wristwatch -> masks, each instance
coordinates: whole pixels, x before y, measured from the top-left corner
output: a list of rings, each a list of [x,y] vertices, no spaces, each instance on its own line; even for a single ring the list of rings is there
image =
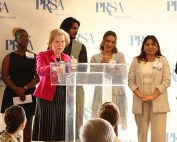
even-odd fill
[[[27,90],[27,86],[22,87],[26,90]]]

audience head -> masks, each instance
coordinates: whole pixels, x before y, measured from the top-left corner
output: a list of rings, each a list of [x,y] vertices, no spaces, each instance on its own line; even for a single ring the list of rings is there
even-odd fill
[[[29,42],[29,37],[27,31],[19,27],[14,28],[12,30],[12,34],[15,38],[16,43],[17,41],[18,46],[22,46],[27,47],[27,46]]]
[[[146,47],[150,46],[150,44],[148,43],[151,42],[153,43],[151,46],[153,46],[154,50],[155,49],[153,54],[157,57],[160,56],[162,56],[159,43],[156,37],[152,35],[149,35],[145,37],[142,44],[140,54],[137,58],[138,58],[138,61],[142,60],[146,60],[146,56],[148,53],[146,49]]]
[[[80,136],[81,142],[113,142],[114,138],[114,132],[113,128],[110,123],[103,119],[99,118],[97,118],[89,120],[81,126],[80,131]]]
[[[69,17],[67,18],[61,23],[60,28],[61,29],[62,29],[68,33],[69,33],[69,34],[71,38],[71,39],[75,39],[78,31],[79,25],[80,27],[80,22],[74,18],[73,17]]]
[[[49,34],[48,41],[47,43],[49,48],[53,48],[51,49],[55,52],[59,52],[61,53],[64,49],[65,47],[69,45],[70,41],[70,39],[68,33],[67,34],[64,30],[60,29],[56,29],[52,30]],[[61,48],[58,48],[59,47]]]
[[[104,35],[102,41],[100,45],[100,49],[101,51],[108,50],[112,50],[112,53],[117,53],[116,42],[117,44],[117,36],[115,32],[111,31],[107,31]],[[109,46],[108,48],[106,47]]]
[[[120,115],[118,107],[113,103],[111,102],[104,102],[106,103],[102,104],[98,111],[98,116],[103,119],[107,120],[113,127],[117,125]]]
[[[15,106],[12,106],[6,109],[5,112],[5,116],[4,120],[6,124],[6,131],[9,133],[13,133],[17,131],[18,129],[23,130],[25,128],[26,122],[26,117],[24,109],[20,106],[13,105]]]

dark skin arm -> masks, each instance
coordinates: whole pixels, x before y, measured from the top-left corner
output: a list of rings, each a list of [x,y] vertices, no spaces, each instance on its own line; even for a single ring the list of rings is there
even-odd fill
[[[16,86],[9,77],[10,65],[10,54],[8,54],[8,56],[7,54],[3,60],[2,65],[1,76],[3,81],[6,85],[8,87],[13,90],[14,90],[14,91],[17,95],[21,97],[22,96],[25,96],[25,93],[23,93],[27,90],[25,88]],[[27,86],[28,89],[36,85],[39,81],[39,76],[37,75],[36,68],[36,62],[35,64],[35,74],[34,79],[32,79],[28,84],[24,85]],[[23,98],[24,101],[24,97]]]
[[[36,85],[39,81],[39,75],[37,73],[36,69],[37,65],[35,60],[35,74],[33,79],[27,84],[25,86],[29,89]],[[36,59],[36,55],[35,53],[35,57]]]
[[[10,63],[10,54],[7,54],[3,60],[2,64],[1,75],[3,81],[6,85],[8,87],[12,89],[13,91],[15,87],[16,88],[18,87],[16,86],[15,85],[11,80],[9,77]]]

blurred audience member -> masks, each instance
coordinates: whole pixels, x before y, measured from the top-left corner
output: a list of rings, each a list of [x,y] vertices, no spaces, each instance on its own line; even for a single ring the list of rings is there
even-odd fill
[[[95,118],[97,119],[93,119],[89,120],[81,126],[80,131],[80,136],[81,142],[113,142],[114,138],[114,132],[113,128],[109,122],[105,120],[100,118]]]
[[[24,109],[20,106],[17,106],[15,105],[10,107],[5,110],[5,116],[4,120],[6,125],[6,129],[1,132],[0,135],[0,142],[21,142],[21,136],[19,135],[20,131],[21,131],[25,128],[26,122],[26,117]]]
[[[105,103],[101,105],[100,109],[98,111],[98,116],[103,119],[107,120],[113,127],[115,131],[116,131],[118,123],[118,121],[120,116],[119,109],[114,103],[110,102],[105,102]],[[114,140],[117,142],[121,142],[115,134]]]

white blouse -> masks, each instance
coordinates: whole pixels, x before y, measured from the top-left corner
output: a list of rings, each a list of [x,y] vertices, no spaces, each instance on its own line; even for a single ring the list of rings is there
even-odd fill
[[[143,64],[142,73],[143,79],[143,83],[147,84],[152,83],[153,68],[153,66],[154,62],[145,62],[147,63]]]

